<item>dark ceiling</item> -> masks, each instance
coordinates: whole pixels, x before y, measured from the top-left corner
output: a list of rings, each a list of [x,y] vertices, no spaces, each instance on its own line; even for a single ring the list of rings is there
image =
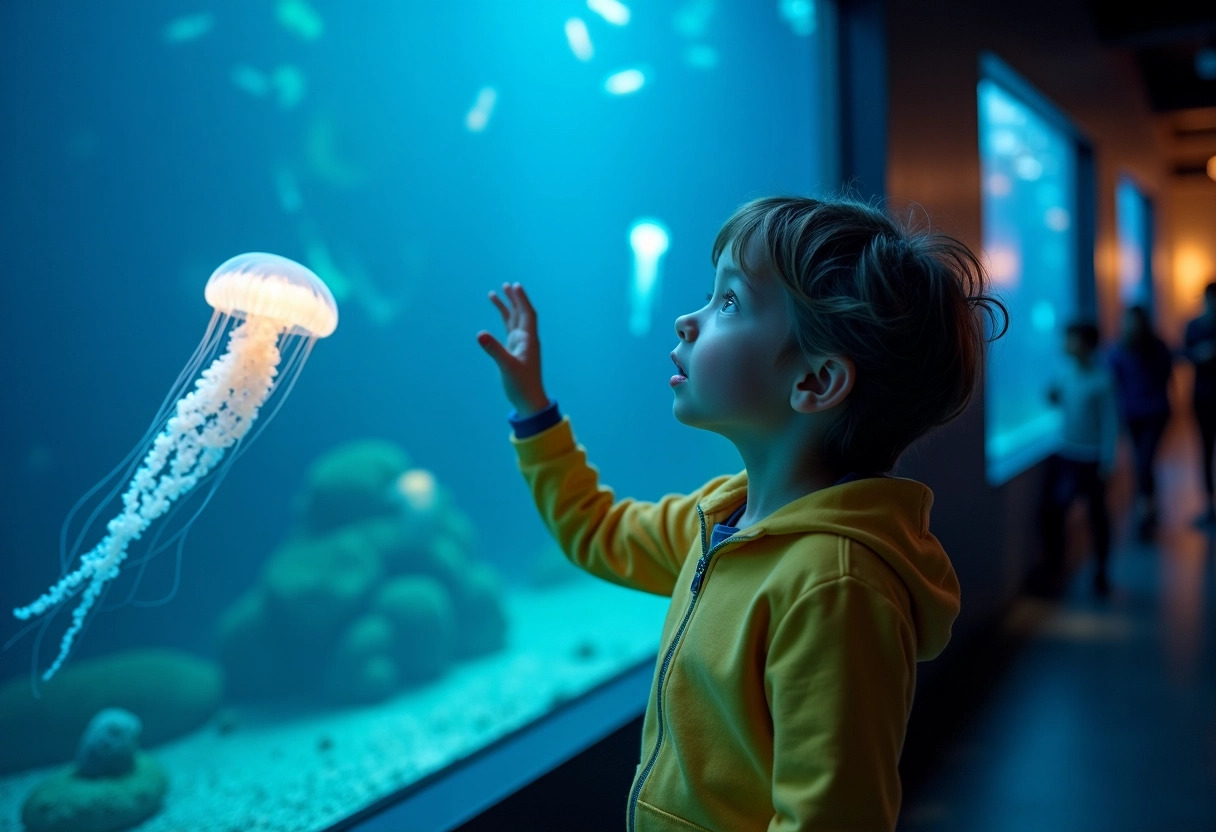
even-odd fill
[[[1216,0],[1185,2],[1178,0],[1150,0],[1144,3],[1125,0],[1091,0],[1086,4],[1100,39],[1110,48],[1126,51],[1134,56],[1145,85],[1151,107],[1157,113],[1170,134],[1169,161],[1174,176],[1188,180],[1208,180],[1208,160],[1216,157]]]
[[[1110,46],[1129,50],[1134,53],[1146,85],[1152,109],[1161,112],[1216,106],[1216,68],[1206,77],[1201,77],[1196,59],[1207,49],[1216,60],[1216,0],[1201,2],[1182,2],[1178,0],[1151,0],[1147,2],[1128,2],[1124,0],[1094,0],[1087,4],[1100,38]]]

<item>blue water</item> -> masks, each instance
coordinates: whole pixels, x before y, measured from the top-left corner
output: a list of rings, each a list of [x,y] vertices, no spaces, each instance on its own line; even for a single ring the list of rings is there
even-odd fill
[[[529,591],[536,565],[556,556],[515,465],[498,372],[473,338],[483,328],[501,337],[501,323],[485,295],[504,281],[522,281],[539,310],[546,381],[604,479],[620,495],[652,500],[741,467],[731,447],[711,434],[692,432],[672,419],[668,386],[674,317],[699,306],[712,277],[710,248],[719,225],[739,203],[764,194],[826,191],[819,41],[813,3],[635,3],[624,26],[573,0],[501,2],[223,2],[112,5],[20,0],[0,6],[0,105],[6,127],[0,166],[0,291],[6,315],[0,360],[5,430],[0,435],[1,610],[29,603],[59,577],[59,527],[72,504],[132,449],[197,344],[211,315],[202,290],[213,269],[241,251],[271,251],[310,266],[332,287],[342,316],[335,335],[318,342],[284,408],[228,475],[192,528],[177,568],[172,550],[152,563],[135,596],[150,601],[178,589],[161,607],[128,607],[94,617],[65,666],[137,648],[166,647],[211,661],[217,620],[252,585],[299,519],[295,503],[314,460],[347,442],[374,438],[393,442],[437,478],[476,533],[470,558],[492,568],[506,593]],[[632,224],[646,217],[660,222],[670,236],[644,328],[631,327]],[[27,636],[0,655],[0,679],[29,679],[34,642]],[[50,625],[34,666],[46,668],[65,628],[66,612]],[[586,61],[565,33],[570,18],[582,19],[594,51]],[[607,91],[610,75],[638,70],[642,86],[623,95]],[[9,617],[0,638],[17,634],[20,623]]]

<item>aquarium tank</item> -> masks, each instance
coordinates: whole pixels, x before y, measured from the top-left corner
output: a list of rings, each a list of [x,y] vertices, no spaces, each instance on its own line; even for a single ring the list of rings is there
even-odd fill
[[[538,310],[546,384],[608,489],[652,501],[743,467],[732,445],[673,419],[669,382],[677,316],[700,307],[713,281],[711,248],[719,226],[739,204],[761,195],[829,193],[830,97],[823,95],[824,6],[812,0],[465,0],[347,3],[326,0],[121,4],[18,0],[0,5],[0,101],[8,128],[0,166],[5,324],[0,361],[4,406],[0,686],[0,830],[320,830],[340,827],[393,797],[426,788],[449,769],[640,667],[653,668],[667,599],[619,588],[581,573],[555,546],[518,471],[500,376],[475,334],[503,329],[488,292],[519,281]],[[1023,304],[1040,304],[1073,255],[1053,237],[1067,216],[1066,149],[1024,120],[1010,125],[1017,157],[1043,167],[1034,182],[999,153],[988,176],[1007,176],[1006,207],[990,218],[993,244],[1033,257]],[[1036,209],[1046,218],[1041,240],[1004,240],[1001,225]],[[985,106],[1029,118],[994,90]]]
[[[1128,175],[1121,175],[1115,189],[1119,298],[1124,308],[1134,305],[1143,305],[1152,313],[1154,297],[1152,278],[1152,203],[1140,187]]]
[[[1064,365],[1064,329],[1081,311],[1077,223],[1082,206],[1080,202],[1077,140],[1062,116],[994,56],[986,56],[977,90],[981,173],[982,243],[984,260],[994,285],[1015,324],[989,352],[985,390],[986,472],[989,483],[997,486],[1041,460],[1056,447],[1062,423],[1058,411],[1050,405],[1046,393],[1054,371]]]

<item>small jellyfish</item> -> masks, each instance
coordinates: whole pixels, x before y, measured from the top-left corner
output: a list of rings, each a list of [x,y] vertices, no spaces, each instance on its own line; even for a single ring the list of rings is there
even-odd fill
[[[608,23],[619,26],[627,25],[631,16],[630,9],[618,0],[587,0],[588,9],[598,14]]]
[[[162,31],[163,40],[168,43],[182,43],[199,39],[208,33],[214,27],[214,17],[210,13],[205,12],[196,14],[179,17],[167,24]]]
[[[294,109],[304,97],[306,89],[306,82],[304,74],[298,67],[285,63],[274,70],[271,81],[276,91],[278,103],[281,109],[286,110]]]
[[[292,388],[316,340],[331,334],[337,326],[337,307],[328,287],[313,272],[292,260],[266,253],[244,253],[225,262],[211,275],[203,294],[215,311],[202,340],[144,436],[123,462],[84,496],[69,513],[61,534],[62,578],[32,604],[14,609],[15,617],[24,621],[57,610],[77,593],[80,597],[57,656],[41,677],[47,681],[61,668],[89,615],[127,560],[129,546],[178,501],[209,480],[207,498],[180,532],[158,549],[159,532],[149,544],[143,564],[176,539],[180,542],[231,465],[256,437],[250,431],[260,412],[274,396],[274,408],[262,423],[269,423]],[[100,512],[117,494],[118,484],[92,514],[69,553],[65,545],[68,525],[87,499],[116,480],[119,485],[129,477],[120,512],[108,522],[105,534],[71,571],[84,536]],[[186,392],[197,371],[210,360],[190,391]],[[143,459],[137,471],[133,460]],[[226,334],[228,345],[220,355]]]
[[[323,21],[316,11],[302,0],[279,0],[276,7],[276,16],[280,24],[287,30],[306,40],[312,41],[320,38],[323,33],[324,27]]]
[[[779,9],[780,14],[794,34],[800,36],[809,36],[815,33],[817,21],[816,5],[814,0],[780,0]]]
[[[640,219],[633,224],[629,233],[629,241],[633,254],[633,273],[630,288],[630,309],[629,330],[635,336],[642,337],[649,332],[657,294],[661,280],[660,261],[669,248],[669,235],[662,223],[651,219]]]
[[[642,88],[646,82],[646,75],[641,69],[633,68],[611,74],[604,82],[604,88],[609,94],[621,96],[630,94]]]
[[[271,79],[263,72],[246,64],[237,64],[230,70],[230,78],[237,87],[249,94],[256,97],[264,97],[269,93],[272,87]]]
[[[493,111],[497,98],[497,91],[492,87],[484,87],[479,92],[473,105],[466,116],[466,128],[471,132],[481,132],[485,130]]]
[[[585,22],[579,18],[569,18],[565,25],[565,31],[568,43],[575,56],[582,62],[590,61],[594,55],[594,48]]]

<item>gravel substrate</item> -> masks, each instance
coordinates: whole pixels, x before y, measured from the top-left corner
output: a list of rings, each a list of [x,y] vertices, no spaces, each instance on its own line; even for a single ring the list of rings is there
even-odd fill
[[[640,661],[655,656],[667,599],[619,588],[598,580],[581,577],[545,591],[508,590],[505,600],[510,623],[507,649],[489,657],[460,664],[435,684],[406,692],[384,703],[355,709],[285,713],[269,709],[227,709],[198,733],[151,750],[168,772],[171,786],[162,812],[137,828],[141,832],[308,832],[321,829],[475,751],[498,738],[547,714],[556,704],[587,691]],[[21,831],[20,805],[33,786],[55,769],[39,769],[0,779],[0,832]]]

